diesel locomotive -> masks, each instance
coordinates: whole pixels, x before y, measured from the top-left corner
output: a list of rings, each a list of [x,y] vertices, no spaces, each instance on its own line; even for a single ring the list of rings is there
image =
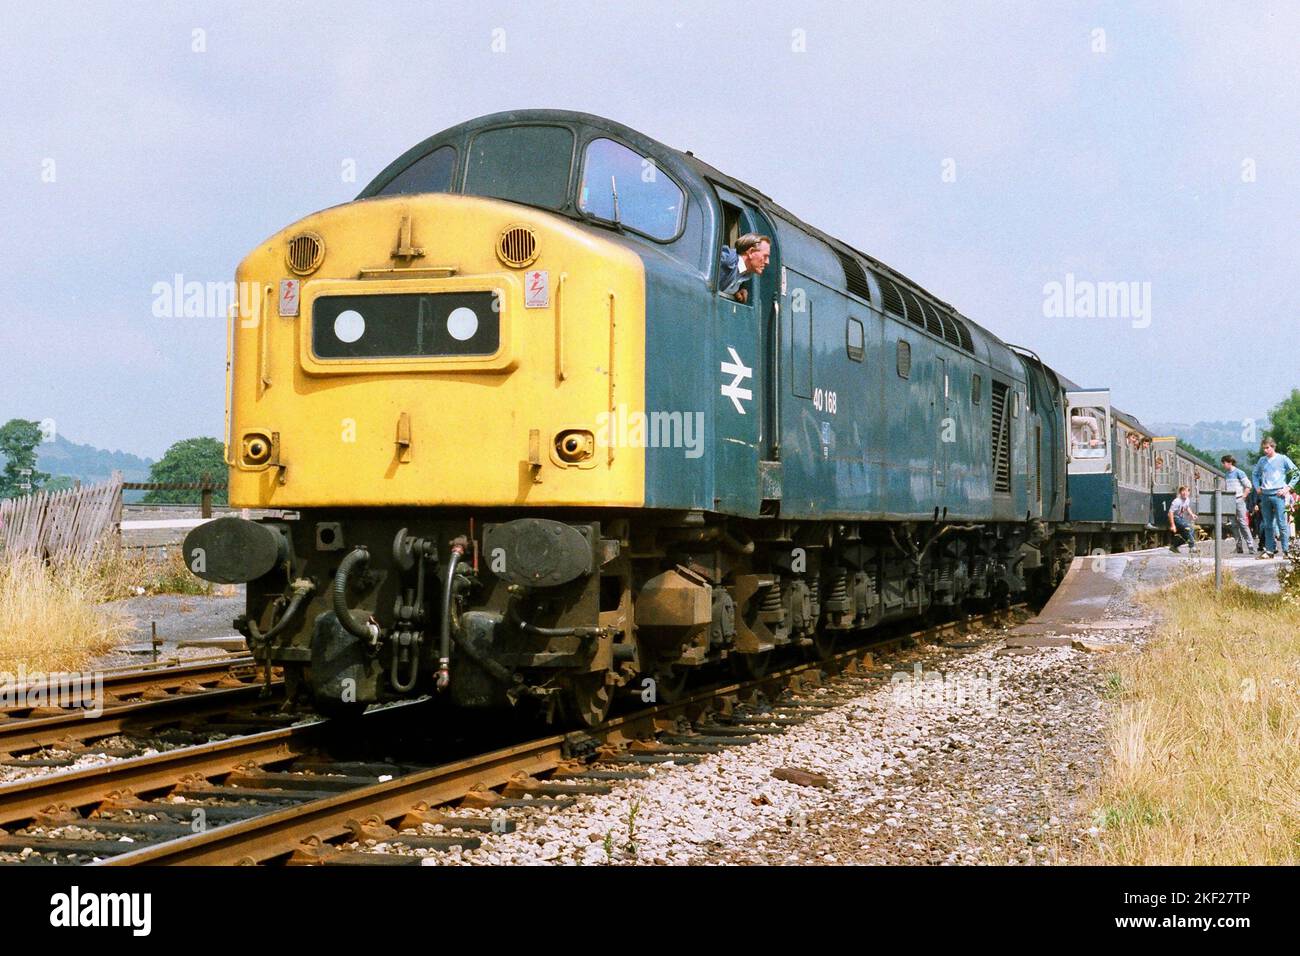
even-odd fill
[[[239,266],[236,279],[259,290],[230,316],[226,442],[231,504],[271,512],[268,518],[221,517],[192,531],[184,546],[192,571],[211,581],[246,583],[247,612],[235,622],[258,660],[283,668],[291,693],[328,713],[349,713],[373,703],[429,693],[458,708],[525,708],[578,724],[602,721],[620,688],[670,699],[702,667],[761,674],[775,653],[829,654],[838,640],[908,616],[944,615],[1052,589],[1075,554],[1151,543],[1155,436],[1110,405],[1107,391],[1078,389],[1028,350],[1009,345],[888,265],[801,221],[753,187],[620,124],[584,113],[533,109],[480,117],[435,134],[388,165],[354,201],[313,214],[262,242]],[[745,302],[718,291],[720,250],[748,232],[770,237],[770,264],[749,280]]]

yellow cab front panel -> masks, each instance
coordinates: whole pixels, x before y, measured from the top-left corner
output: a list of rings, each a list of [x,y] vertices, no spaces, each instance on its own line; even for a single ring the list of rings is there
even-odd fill
[[[231,503],[237,507],[410,506],[638,506],[644,499],[644,449],[611,446],[598,440],[612,410],[644,410],[644,275],[641,260],[622,246],[545,212],[480,197],[429,194],[366,200],[316,213],[271,238],[242,262],[237,273],[242,299],[231,323],[227,441]]]

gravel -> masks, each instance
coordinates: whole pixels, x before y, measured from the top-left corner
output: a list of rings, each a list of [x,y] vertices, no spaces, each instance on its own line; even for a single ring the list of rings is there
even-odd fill
[[[1067,861],[1069,849],[1083,838],[1072,807],[1096,771],[1103,749],[1099,690],[1103,680],[1098,655],[1060,648],[1021,654],[1004,653],[995,638],[974,649],[956,651],[936,645],[919,648],[893,662],[901,678],[856,683],[857,692],[841,706],[752,745],[731,748],[696,765],[651,767],[649,779],[619,783],[610,795],[585,797],[568,810],[509,810],[518,827],[514,834],[485,836],[480,850],[426,854],[427,864],[999,863]],[[825,775],[829,789],[774,779],[777,768],[794,768]],[[943,681],[914,681],[917,666],[923,674],[943,674]],[[815,691],[815,697],[831,698],[839,685]],[[372,851],[403,852],[382,843]]]
[[[1107,754],[1108,679],[1118,655],[1137,653],[1157,622],[1135,594],[1184,574],[1212,572],[1213,563],[1155,550],[1127,556],[1121,585],[1100,618],[1068,636],[1082,647],[1009,647],[997,631],[955,647],[928,645],[891,658],[886,680],[853,684],[850,700],[784,733],[712,756],[695,765],[647,767],[648,779],[616,784],[610,795],[581,797],[570,809],[508,810],[517,825],[515,833],[484,835],[481,849],[418,852],[426,865],[863,864],[1069,864],[1096,835],[1085,809]],[[1243,583],[1267,590],[1271,574],[1240,558],[1230,561]],[[829,789],[774,779],[777,768],[792,768],[828,777]],[[350,849],[411,853],[396,839]],[[818,690],[828,700],[839,687]]]

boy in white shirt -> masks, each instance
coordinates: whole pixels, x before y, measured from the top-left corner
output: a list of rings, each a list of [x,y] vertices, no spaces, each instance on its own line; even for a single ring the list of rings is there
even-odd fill
[[[1195,527],[1196,515],[1190,502],[1188,486],[1184,485],[1179,487],[1177,496],[1172,500],[1169,510],[1170,530],[1176,537],[1170,548],[1173,552],[1178,553],[1183,540],[1189,545],[1189,552],[1193,554],[1199,553],[1195,543]]]

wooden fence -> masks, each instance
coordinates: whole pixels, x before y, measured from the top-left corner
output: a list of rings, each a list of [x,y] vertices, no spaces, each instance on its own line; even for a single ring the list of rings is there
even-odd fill
[[[100,484],[54,492],[46,492],[0,501],[0,562],[26,553],[50,560],[87,561],[105,536],[115,529],[120,519],[123,482],[116,472],[112,480]]]

